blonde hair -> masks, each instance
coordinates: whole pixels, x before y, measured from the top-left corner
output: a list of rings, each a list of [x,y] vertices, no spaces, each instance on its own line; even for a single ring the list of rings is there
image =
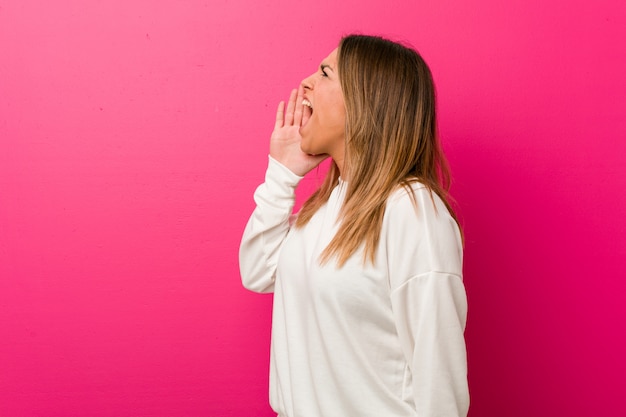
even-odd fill
[[[383,38],[363,35],[348,35],[341,40],[338,50],[338,72],[346,107],[345,150],[344,168],[348,179],[345,199],[340,212],[340,223],[337,233],[322,253],[320,260],[323,264],[336,255],[338,266],[342,265],[364,244],[364,262],[374,262],[387,200],[391,193],[403,186],[417,205],[410,183],[418,181],[441,198],[453,217],[458,221],[450,205],[449,189],[450,183],[449,169],[437,135],[434,83],[428,66],[415,50]],[[297,217],[296,227],[303,227],[320,207],[326,203],[339,178],[339,169],[333,161],[323,183],[304,204]]]

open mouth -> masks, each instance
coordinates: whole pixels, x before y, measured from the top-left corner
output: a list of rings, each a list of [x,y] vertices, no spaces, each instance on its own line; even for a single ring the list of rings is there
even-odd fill
[[[304,109],[309,109],[304,111],[309,113],[306,115],[309,116],[313,113],[313,107],[311,103],[308,99],[303,99],[302,104],[304,108]]]

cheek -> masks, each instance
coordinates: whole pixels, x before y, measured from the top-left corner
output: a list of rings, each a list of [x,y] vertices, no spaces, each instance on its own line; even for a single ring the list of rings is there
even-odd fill
[[[346,119],[344,110],[340,108],[332,115],[332,119],[331,124],[334,132],[343,136],[345,132]]]
[[[330,112],[319,113],[317,119],[312,119],[316,134],[315,136],[320,140],[326,142],[331,142],[337,139],[345,133],[345,117],[336,111],[328,111]]]
[[[343,97],[340,96],[337,100],[334,107],[335,109],[334,116],[335,124],[339,126],[343,129],[345,129],[346,119],[346,113],[345,104],[343,100]]]
[[[317,114],[317,116],[319,124],[328,128],[336,129],[338,125],[339,126],[345,126],[345,107],[343,102],[335,99],[328,104],[322,109],[317,113],[314,110],[313,115]]]

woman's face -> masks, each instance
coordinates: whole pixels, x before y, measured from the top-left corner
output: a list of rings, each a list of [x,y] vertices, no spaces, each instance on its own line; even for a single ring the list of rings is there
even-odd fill
[[[336,161],[343,160],[345,145],[345,106],[337,68],[337,48],[328,57],[323,60],[318,71],[302,81],[304,89],[304,101],[305,123],[300,127],[299,131],[302,138],[301,149],[306,153],[315,155],[328,154]]]

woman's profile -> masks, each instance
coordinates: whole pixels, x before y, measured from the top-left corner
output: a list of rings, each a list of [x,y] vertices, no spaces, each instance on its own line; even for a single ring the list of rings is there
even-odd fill
[[[240,248],[240,267],[243,285],[254,292],[274,292],[270,370],[270,404],[280,417],[336,417],[466,416],[469,404],[464,334],[467,306],[462,276],[462,236],[450,203],[448,167],[437,136],[434,84],[428,66],[414,49],[376,36],[347,35],[312,74],[278,108],[270,143],[269,163],[264,181],[254,193],[256,206],[245,229]],[[295,189],[303,176],[329,157],[331,166],[321,186],[294,216]]]

